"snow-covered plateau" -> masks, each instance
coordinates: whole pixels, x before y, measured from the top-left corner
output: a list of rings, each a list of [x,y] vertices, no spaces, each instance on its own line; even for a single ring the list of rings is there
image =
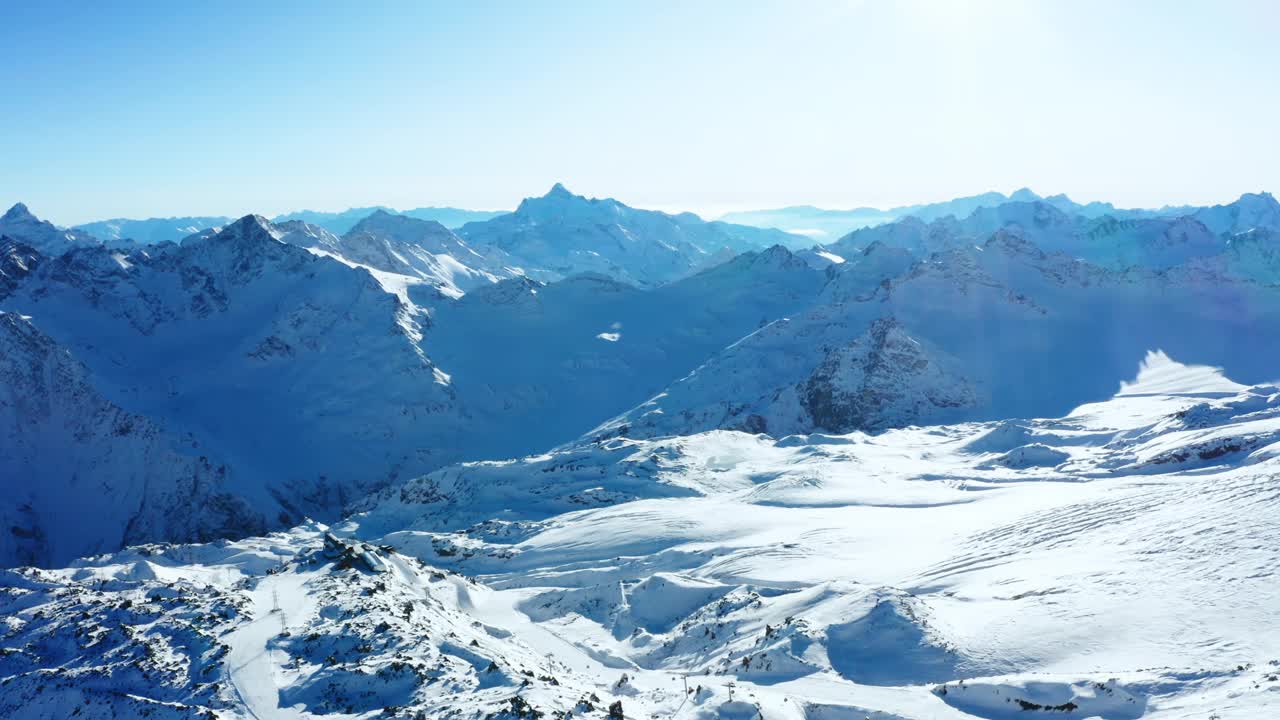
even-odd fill
[[[555,188],[508,213],[372,208],[264,216],[116,219],[61,229],[18,204],[0,217],[0,719],[491,719],[554,718],[783,720],[1260,719],[1280,716],[1280,202],[1263,192],[1217,207],[1128,210],[1020,190],[884,211],[795,208],[739,214],[754,223],[783,219],[850,233],[819,246],[794,233],[643,210]]]
[[[13,569],[0,573],[0,713],[6,717],[427,718],[605,717],[614,707],[626,718],[1265,718],[1280,715],[1280,636],[1274,626],[1280,602],[1280,388],[1234,384],[1210,368],[1184,366],[1153,352],[1136,378],[1108,400],[1079,407],[1064,417],[905,428],[878,434],[764,436],[724,430],[648,441],[622,438],[572,445],[518,460],[459,464],[371,496],[347,519],[328,528],[314,521],[264,537],[199,545],[146,545],[76,561],[64,569]]]

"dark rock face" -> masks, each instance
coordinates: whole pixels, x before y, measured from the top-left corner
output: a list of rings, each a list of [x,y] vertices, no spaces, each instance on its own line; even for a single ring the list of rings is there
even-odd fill
[[[867,332],[849,345],[829,353],[799,389],[801,404],[811,417],[814,427],[829,432],[844,433],[856,430],[877,430],[914,423],[938,410],[973,406],[977,399],[968,381],[952,372],[921,343],[908,335],[903,327],[893,318],[882,318],[873,322]]]
[[[42,261],[42,255],[32,247],[20,241],[0,234],[0,299],[5,298],[14,291],[25,277],[35,270]]]

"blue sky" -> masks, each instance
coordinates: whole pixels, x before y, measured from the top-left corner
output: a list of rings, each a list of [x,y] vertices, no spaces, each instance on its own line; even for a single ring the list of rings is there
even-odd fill
[[[1280,2],[917,1],[653,2],[306,3],[10,3],[0,34],[0,206],[23,200],[38,214],[63,225],[114,216],[263,213],[369,205],[507,208],[560,180],[578,193],[615,196],[633,205],[704,212],[805,203],[834,207],[897,205],[1020,186],[1137,206],[1228,201],[1244,191],[1280,190],[1280,143],[1277,139]]]

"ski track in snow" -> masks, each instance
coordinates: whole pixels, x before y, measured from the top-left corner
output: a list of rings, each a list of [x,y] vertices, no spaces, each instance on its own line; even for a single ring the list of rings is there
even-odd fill
[[[317,573],[289,572],[263,576],[250,594],[255,619],[230,635],[226,642],[231,648],[226,661],[227,679],[249,714],[257,720],[303,720],[312,716],[298,709],[281,707],[279,672],[270,643],[290,623],[301,622],[314,609],[314,601],[305,586]]]

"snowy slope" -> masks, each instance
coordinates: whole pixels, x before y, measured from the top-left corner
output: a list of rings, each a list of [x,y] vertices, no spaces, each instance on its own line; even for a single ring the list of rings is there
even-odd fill
[[[603,664],[668,687],[670,674],[689,673],[723,693],[728,679],[768,717],[772,703],[825,701],[912,718],[1022,716],[1022,703],[1077,707],[1056,710],[1067,717],[1266,717],[1277,710],[1279,637],[1273,630],[1279,498],[1271,481],[1280,444],[1280,389],[1234,385],[1209,368],[1183,367],[1156,353],[1114,400],[1082,406],[1063,418],[899,430],[879,435],[789,437],[781,440],[723,432],[653,441],[617,439],[508,463],[475,464],[442,471],[390,493],[347,527],[502,587],[529,617],[552,628]]]
[[[282,233],[279,239],[283,242],[301,247],[325,250],[335,253],[339,251],[341,241],[338,236],[322,227],[299,220],[292,220],[272,224]]]
[[[0,573],[0,713],[16,719],[127,716],[252,718],[385,717],[602,717],[615,702],[625,717],[962,720],[1037,717],[1131,719],[1269,718],[1280,712],[1280,635],[1274,629],[1280,546],[1280,497],[1273,483],[1280,444],[1280,388],[1234,384],[1211,368],[1182,366],[1155,352],[1114,398],[1080,407],[1058,419],[1016,420],[780,439],[723,431],[660,440],[612,439],[516,460],[455,465],[378,494],[329,537],[314,522],[266,538],[192,546],[149,546],[80,561],[65,569]]]

